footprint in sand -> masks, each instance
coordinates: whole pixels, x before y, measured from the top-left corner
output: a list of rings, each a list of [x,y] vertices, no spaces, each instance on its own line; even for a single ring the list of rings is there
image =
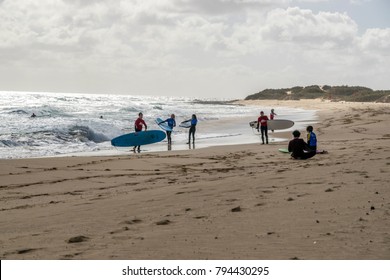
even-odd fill
[[[127,220],[122,222],[121,224],[130,224],[128,225],[140,223],[143,221],[140,219],[134,219],[130,220]]]
[[[194,217],[194,219],[204,219],[208,217],[206,216],[198,216]]]
[[[110,234],[114,234],[121,233],[125,231],[128,231],[129,229],[129,227],[125,226],[127,227],[120,228],[122,229],[115,230],[110,232]]]
[[[84,242],[90,239],[90,238],[85,236],[79,235],[81,236],[76,236],[71,238],[66,242],[68,243],[77,243]]]
[[[237,207],[233,208],[232,207],[231,212],[241,212],[242,210],[240,206]]]
[[[30,249],[25,249],[17,250],[17,254],[23,254],[31,252],[36,250],[38,249],[34,249],[28,248]]]
[[[173,222],[169,221],[171,220],[166,219],[164,220],[163,220],[156,222],[156,225],[167,225]]]

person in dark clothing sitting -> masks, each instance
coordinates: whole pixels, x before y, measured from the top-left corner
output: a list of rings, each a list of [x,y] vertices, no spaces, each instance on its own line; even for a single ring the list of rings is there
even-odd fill
[[[309,146],[307,145],[303,139],[299,138],[300,137],[300,133],[297,129],[293,133],[294,139],[289,142],[288,149],[290,153],[291,151],[291,156],[295,159],[307,159],[313,157],[316,153],[316,151],[311,150]]]

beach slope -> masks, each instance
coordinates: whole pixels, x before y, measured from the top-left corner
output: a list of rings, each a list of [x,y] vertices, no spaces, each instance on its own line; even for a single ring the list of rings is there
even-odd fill
[[[214,147],[184,151],[136,154],[106,157],[75,157],[5,160],[0,160],[0,259],[390,259],[390,191],[389,187],[390,169],[390,106],[386,104],[352,103],[289,101],[267,101],[272,106],[304,107],[319,110],[319,123],[314,126],[319,142],[319,149],[326,149],[329,154],[320,154],[306,161],[292,160],[288,154],[279,153],[277,149],[287,147],[287,142],[264,145],[257,144]],[[251,101],[247,104],[256,105],[256,101]]]

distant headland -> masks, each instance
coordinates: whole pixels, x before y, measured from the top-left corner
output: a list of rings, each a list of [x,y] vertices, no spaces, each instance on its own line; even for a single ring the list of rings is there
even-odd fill
[[[266,89],[257,93],[247,96],[244,100],[262,100],[266,99],[281,100],[319,99],[335,101],[364,102],[373,102],[390,103],[390,90],[373,90],[367,87],[355,86],[329,86],[327,85],[323,86],[314,85],[305,87],[297,86],[291,88],[277,89]]]

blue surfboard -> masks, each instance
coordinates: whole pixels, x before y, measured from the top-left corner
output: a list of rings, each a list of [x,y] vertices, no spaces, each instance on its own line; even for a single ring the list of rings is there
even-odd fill
[[[165,139],[166,135],[163,131],[157,130],[149,130],[147,131],[143,131],[126,134],[117,137],[111,140],[111,144],[116,147],[128,147],[144,145],[155,143],[159,142]]]
[[[165,121],[160,118],[158,118],[154,121],[159,125],[159,127],[166,131],[172,131],[172,128],[168,126],[166,122],[165,123],[161,123],[161,122]]]

